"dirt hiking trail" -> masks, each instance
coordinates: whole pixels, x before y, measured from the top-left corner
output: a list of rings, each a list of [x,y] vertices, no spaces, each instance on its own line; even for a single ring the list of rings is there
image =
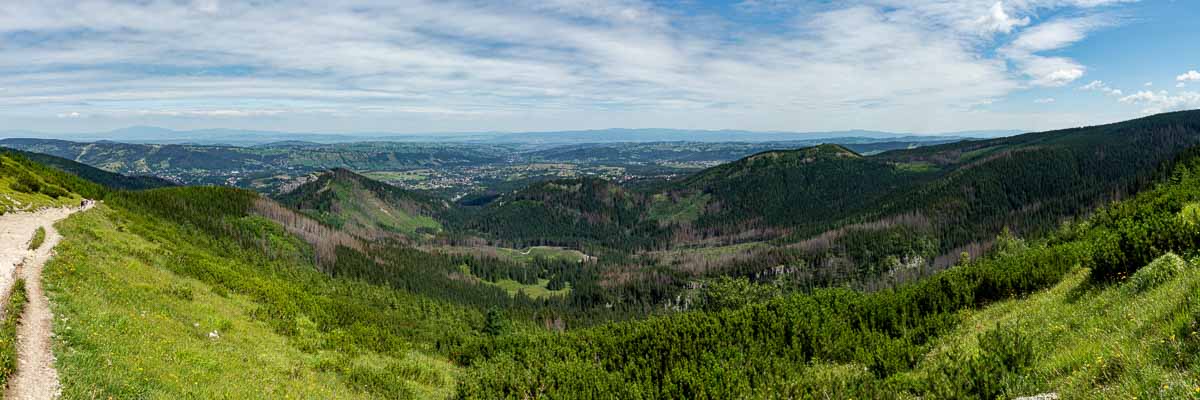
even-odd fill
[[[36,211],[0,215],[0,294],[7,299],[17,278],[24,278],[29,299],[17,330],[18,362],[16,374],[10,377],[4,399],[53,399],[59,395],[59,384],[51,348],[52,316],[42,285],[41,274],[45,262],[52,257],[54,248],[62,238],[52,225],[73,213],[91,207],[90,203],[86,208],[53,208]],[[37,250],[27,249],[37,227],[45,228],[45,240]],[[4,308],[8,301],[4,301],[0,306]]]

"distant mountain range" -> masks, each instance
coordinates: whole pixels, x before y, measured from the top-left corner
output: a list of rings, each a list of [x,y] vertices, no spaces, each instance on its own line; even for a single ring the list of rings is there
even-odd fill
[[[244,130],[234,129],[177,130],[149,126],[136,126],[106,132],[76,133],[50,133],[31,131],[0,131],[0,138],[25,138],[58,139],[89,142],[106,140],[133,143],[162,144],[218,144],[244,146],[281,142],[337,143],[373,141],[478,143],[546,145],[593,143],[689,141],[694,142],[757,142],[840,138],[901,139],[909,141],[1004,137],[1023,133],[1015,130],[998,130],[951,132],[930,135],[862,130],[811,132],[752,131],[736,130],[634,129],[618,129],[522,132],[482,132],[426,134],[366,133],[342,134]]]

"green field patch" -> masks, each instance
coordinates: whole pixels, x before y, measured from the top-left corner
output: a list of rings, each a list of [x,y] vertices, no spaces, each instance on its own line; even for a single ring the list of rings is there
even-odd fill
[[[913,162],[903,162],[894,164],[896,169],[900,171],[917,173],[932,172],[940,170],[938,166],[931,162],[923,161],[915,161]]]
[[[704,260],[712,261],[726,255],[735,254],[770,248],[770,244],[763,242],[746,242],[737,244],[718,246],[679,248],[681,249],[649,252],[656,256],[664,263],[670,264],[687,258],[694,258],[698,257]]]
[[[711,198],[711,195],[695,193],[681,198],[676,201],[672,201],[670,197],[664,194],[658,194],[654,195],[649,211],[649,217],[661,223],[681,223],[694,221],[699,218],[705,206]]]
[[[481,279],[484,284],[491,285],[504,289],[511,295],[515,296],[521,292],[530,297],[536,299],[547,298],[553,296],[565,296],[569,295],[571,290],[569,286],[559,290],[551,290],[547,288],[549,281],[548,279],[538,279],[537,283],[533,284],[523,284],[514,280],[508,279],[502,279],[495,282],[489,282]]]
[[[541,258],[552,260],[566,260],[578,262],[586,260],[589,256],[578,250],[552,246],[535,246],[523,249],[499,248],[500,247],[493,248],[498,255],[520,262],[532,262],[534,259]]]

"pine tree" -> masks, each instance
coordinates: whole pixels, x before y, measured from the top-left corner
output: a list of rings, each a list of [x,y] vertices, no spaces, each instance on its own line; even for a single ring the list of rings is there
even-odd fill
[[[483,332],[492,336],[500,336],[506,329],[506,321],[504,316],[497,308],[490,308],[487,313]]]

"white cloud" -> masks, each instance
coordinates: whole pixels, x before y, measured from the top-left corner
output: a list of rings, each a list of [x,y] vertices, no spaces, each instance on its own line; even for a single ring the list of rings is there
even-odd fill
[[[1030,19],[1028,16],[1020,18],[1013,18],[1006,12],[1002,1],[997,1],[991,8],[988,14],[977,19],[976,23],[988,31],[1007,33],[1011,33],[1014,28],[1029,25]]]
[[[1187,86],[1186,83],[1182,82],[1180,82],[1176,84],[1177,89],[1178,88],[1184,88]]]
[[[1114,89],[1110,87],[1103,81],[1095,80],[1085,85],[1080,87],[1081,90],[1098,91],[1110,95],[1115,96],[1119,96],[1123,95],[1123,91],[1119,89]]]
[[[1005,55],[1019,67],[1023,73],[1031,78],[1033,84],[1039,86],[1063,86],[1080,78],[1086,73],[1086,67],[1071,59],[1057,56],[1043,56],[1038,53],[1061,49],[1081,40],[1091,31],[1115,24],[1110,18],[1099,16],[1089,16],[1056,20],[1035,25],[1023,31],[1010,43],[1000,49],[1000,53]]]
[[[1182,82],[1196,81],[1200,81],[1200,72],[1193,70],[1192,70],[1180,75],[1176,79],[1177,81]]]
[[[1141,112],[1149,114],[1189,109],[1200,108],[1200,92],[1183,92],[1173,95],[1164,90],[1158,92],[1148,91],[1143,91],[1118,99],[1122,103],[1143,105],[1145,107]]]
[[[1053,98],[1041,98],[1034,100],[1034,103],[1039,104],[1046,104],[1053,103],[1057,100]]]
[[[822,5],[801,5],[807,10],[774,29],[760,29],[712,16],[690,16],[640,0],[523,0],[500,2],[407,0],[402,6],[372,0],[268,2],[144,2],[47,0],[6,4],[0,14],[0,35],[12,32],[55,39],[4,43],[0,51],[0,86],[8,89],[0,100],[0,115],[65,114],[195,118],[243,118],[370,114],[384,121],[358,129],[464,129],[457,125],[415,119],[414,115],[461,116],[478,129],[550,129],[618,124],[673,125],[681,122],[761,129],[825,129],[864,125],[910,130],[932,129],[910,115],[929,115],[933,121],[949,121],[1029,85],[1060,86],[1080,79],[1088,69],[1070,58],[1041,54],[1069,46],[1106,24],[1089,9],[1119,2],[1102,0],[862,0]],[[1078,18],[1038,22],[1039,12],[1066,9]],[[967,129],[984,119],[974,114],[956,123]],[[759,0],[757,4],[786,9],[778,0]],[[512,123],[502,127],[479,123],[486,118]]]
[[[1142,85],[1145,87],[1152,87],[1154,85],[1153,82],[1146,82]]]

